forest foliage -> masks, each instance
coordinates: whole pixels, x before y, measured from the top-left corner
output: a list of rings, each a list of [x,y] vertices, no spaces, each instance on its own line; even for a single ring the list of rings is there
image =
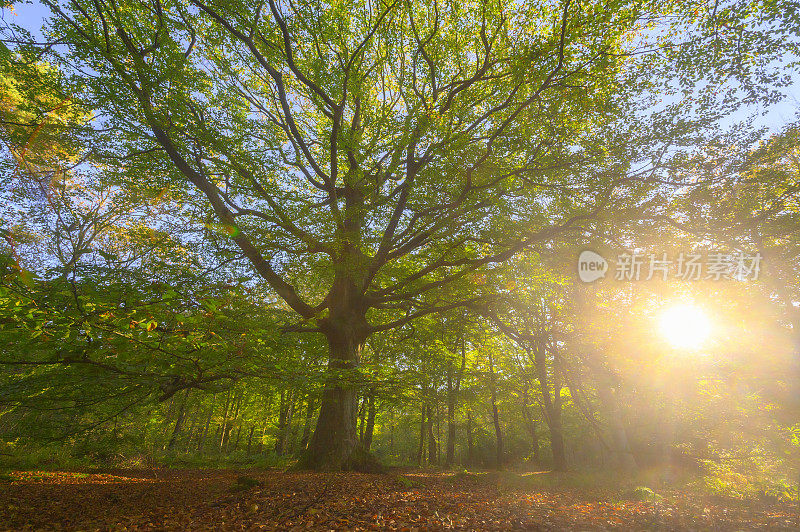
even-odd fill
[[[183,1],[122,2],[42,0],[51,12],[40,43],[18,22],[5,22],[0,50],[0,134],[2,138],[0,232],[0,459],[10,465],[73,464],[300,465],[325,469],[380,469],[385,465],[487,468],[659,470],[662,480],[690,472],[712,493],[796,498],[800,448],[800,303],[798,225],[800,146],[797,125],[766,131],[743,119],[743,110],[772,105],[796,77],[800,13],[795,2],[575,2],[305,2]],[[577,277],[576,258],[586,248],[603,255],[758,254],[762,268],[758,279],[615,279],[583,284]],[[659,313],[680,302],[696,304],[710,316],[714,330],[705,345],[682,350],[657,333]]]

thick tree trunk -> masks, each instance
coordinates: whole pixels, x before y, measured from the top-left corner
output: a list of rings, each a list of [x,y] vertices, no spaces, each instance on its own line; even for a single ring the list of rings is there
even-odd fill
[[[321,328],[329,343],[329,368],[331,374],[323,390],[319,415],[314,433],[302,463],[305,467],[321,470],[342,470],[351,468],[350,458],[358,442],[356,429],[357,413],[357,388],[347,374],[358,367],[361,350],[367,337],[368,326],[363,315],[347,315],[335,317],[334,308],[338,315],[342,310],[332,305],[332,316],[323,321]]]
[[[302,464],[313,469],[336,470],[351,469],[353,465],[350,459],[358,443],[356,429],[357,401],[357,387],[353,373],[359,367],[361,351],[372,329],[365,317],[370,304],[365,297],[365,288],[369,283],[368,260],[361,248],[363,232],[365,225],[365,195],[359,188],[346,184],[342,197],[344,201],[340,231],[336,236],[341,246],[336,258],[336,271],[331,288],[326,297],[328,316],[317,320],[320,331],[326,337],[329,347],[329,366],[330,374],[323,390],[317,424]]]

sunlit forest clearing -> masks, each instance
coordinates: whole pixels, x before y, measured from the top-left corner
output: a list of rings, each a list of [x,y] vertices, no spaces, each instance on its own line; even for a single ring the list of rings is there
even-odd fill
[[[441,530],[748,530],[800,528],[800,5],[796,0],[431,1],[205,0],[0,0],[0,529],[135,530]]]

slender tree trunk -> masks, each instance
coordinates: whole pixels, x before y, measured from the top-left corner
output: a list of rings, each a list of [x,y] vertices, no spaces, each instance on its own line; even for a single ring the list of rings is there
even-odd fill
[[[225,437],[226,433],[230,403],[230,390],[226,394],[226,400],[223,412],[223,418],[219,430],[221,434],[219,442],[219,449],[221,453],[224,449]]]
[[[389,455],[393,457],[394,451],[394,433],[395,429],[394,414],[390,409],[390,416],[389,439]]]
[[[437,466],[441,464],[441,420],[441,406],[439,401],[437,399],[436,408],[436,462]]]
[[[427,425],[428,441],[428,465],[436,465],[436,441],[433,430],[434,419],[433,418],[433,410],[430,404],[427,407],[427,413],[428,421]]]
[[[537,421],[532,418],[528,426],[529,426],[529,433],[531,437],[532,443],[532,456],[534,464],[538,468],[541,464],[540,447],[539,440],[537,432]]]
[[[553,411],[555,431],[557,435],[556,448],[554,452],[554,463],[558,471],[566,471],[568,462],[566,452],[566,446],[564,440],[564,434],[562,420],[562,393],[561,370],[559,366],[559,356],[553,347]],[[556,458],[556,453],[558,453],[558,458]]]
[[[474,452],[473,429],[473,419],[471,410],[468,410],[467,417],[467,441],[468,445],[467,456],[467,466],[474,466]]]
[[[364,451],[369,452],[371,447],[374,431],[374,427],[376,415],[375,393],[371,390],[369,395],[367,419],[362,445]]]
[[[237,430],[237,434],[233,449],[233,452],[237,450],[239,446],[242,428],[242,423],[239,423],[238,426]]]
[[[198,453],[202,455],[204,445],[207,437],[210,424],[213,414],[215,403],[215,395],[214,395],[210,406],[208,412],[204,428],[200,434],[198,440]]]
[[[448,365],[448,428],[446,450],[446,466],[450,466],[454,463],[456,431],[455,418],[455,413],[461,381],[465,369],[466,357],[464,336],[462,332],[461,343],[461,365],[455,379],[455,385],[451,385],[452,379],[452,361]]]
[[[252,424],[249,433],[246,453],[248,456],[251,455],[252,441],[255,428],[255,424]]]
[[[491,395],[492,417],[496,438],[496,465],[497,469],[501,469],[503,466],[503,438],[498,409],[497,405],[496,386],[496,378],[491,355],[490,358],[491,383]]]
[[[551,408],[551,412],[549,416],[551,420],[550,430],[551,436],[551,448],[553,456],[554,469],[557,471],[567,471],[567,462],[560,406],[554,404]],[[560,394],[560,388],[553,391]]]
[[[419,443],[417,453],[417,465],[422,466],[423,455],[424,451],[425,432],[426,426],[426,409],[424,405],[421,409],[421,413],[420,432]]]
[[[308,394],[303,431],[299,447],[301,451],[305,451],[310,437],[314,411],[315,411],[315,404],[314,397],[310,394]]]
[[[226,454],[230,452],[230,446],[231,438],[235,425],[238,420],[243,400],[243,391],[240,390],[235,394],[231,409],[230,422],[226,430],[223,435],[224,441],[223,449]]]
[[[619,399],[617,395],[608,383],[601,383],[597,388],[600,400],[607,413],[608,421],[608,425],[611,437],[612,465],[626,471],[632,470],[636,468],[636,462],[629,445],[626,428],[622,416],[622,411]]]
[[[174,447],[181,430],[185,415],[185,409],[188,396],[188,389],[185,389],[183,395],[179,408],[175,425],[173,430],[167,447],[171,451]]]
[[[198,425],[200,417],[201,411],[198,404],[195,407],[191,409],[191,415],[189,416],[190,420],[188,428],[186,432],[186,438],[185,443],[183,447],[185,452],[189,451],[195,438],[195,432],[199,430]]]
[[[523,390],[521,407],[524,421],[530,435],[532,444],[532,459],[534,464],[537,468],[541,465],[540,448],[539,440],[537,432],[537,422],[531,411],[528,385],[526,384]]]
[[[446,382],[447,386],[447,432],[445,448],[445,467],[451,467],[454,454],[454,447],[455,431],[454,420],[455,398],[453,383],[453,374],[452,361],[448,359],[447,370],[447,378]]]
[[[276,437],[275,450],[276,454],[280,456],[286,453],[286,447],[288,428],[290,422],[292,398],[290,393],[283,389],[280,394],[279,417]]]
[[[212,440],[212,442],[219,442],[220,440],[220,434],[222,426],[222,424],[221,423],[216,425],[216,427]],[[216,450],[219,452],[219,449]]]
[[[543,338],[539,338],[534,349],[533,357],[536,370],[537,379],[540,385],[545,419],[549,429],[554,469],[558,471],[566,471],[567,467],[563,436],[563,430],[561,420],[561,384],[555,382],[551,393],[551,388],[546,355],[546,343]],[[554,369],[554,382],[559,372]]]
[[[271,407],[272,409],[273,399],[274,393],[268,393],[266,397],[266,404],[265,404],[263,417],[261,429],[261,435],[258,442],[258,451],[260,455],[264,450],[264,441],[266,438],[269,421],[272,416]]]
[[[291,390],[288,395],[289,399],[287,408],[288,408],[285,425],[283,429],[283,434],[282,439],[284,443],[284,452],[288,453],[292,451],[291,446],[293,438],[293,433],[292,429],[294,417],[296,400],[295,402],[296,395],[295,390]]]
[[[363,445],[366,413],[367,397],[368,396],[364,395],[361,400],[360,405],[358,411],[358,417],[359,421],[358,425],[359,443]]]

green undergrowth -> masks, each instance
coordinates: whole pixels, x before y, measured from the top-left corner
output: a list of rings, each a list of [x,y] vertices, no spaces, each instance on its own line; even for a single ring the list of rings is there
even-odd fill
[[[249,455],[242,451],[225,454],[173,453],[165,451],[141,452],[128,454],[104,452],[86,452],[79,448],[68,449],[62,446],[19,445],[20,446],[6,446],[0,457],[0,471],[19,470],[34,470],[53,471],[58,470],[89,471],[107,469],[169,468],[184,469],[286,469],[295,462],[295,458],[290,456],[277,456],[272,453],[254,454]]]
[[[730,499],[749,500],[798,501],[797,483],[778,475],[748,475],[733,472],[730,468],[706,468],[701,472],[683,472],[667,469],[649,469],[632,472],[614,471],[580,471],[558,472],[550,471],[529,473],[509,471],[476,471],[460,470],[445,475],[452,483],[475,482],[493,485],[504,491],[547,491],[574,490],[584,492],[595,492],[600,496],[622,501],[658,502],[668,498],[675,493],[688,493],[703,497],[712,496]]]

